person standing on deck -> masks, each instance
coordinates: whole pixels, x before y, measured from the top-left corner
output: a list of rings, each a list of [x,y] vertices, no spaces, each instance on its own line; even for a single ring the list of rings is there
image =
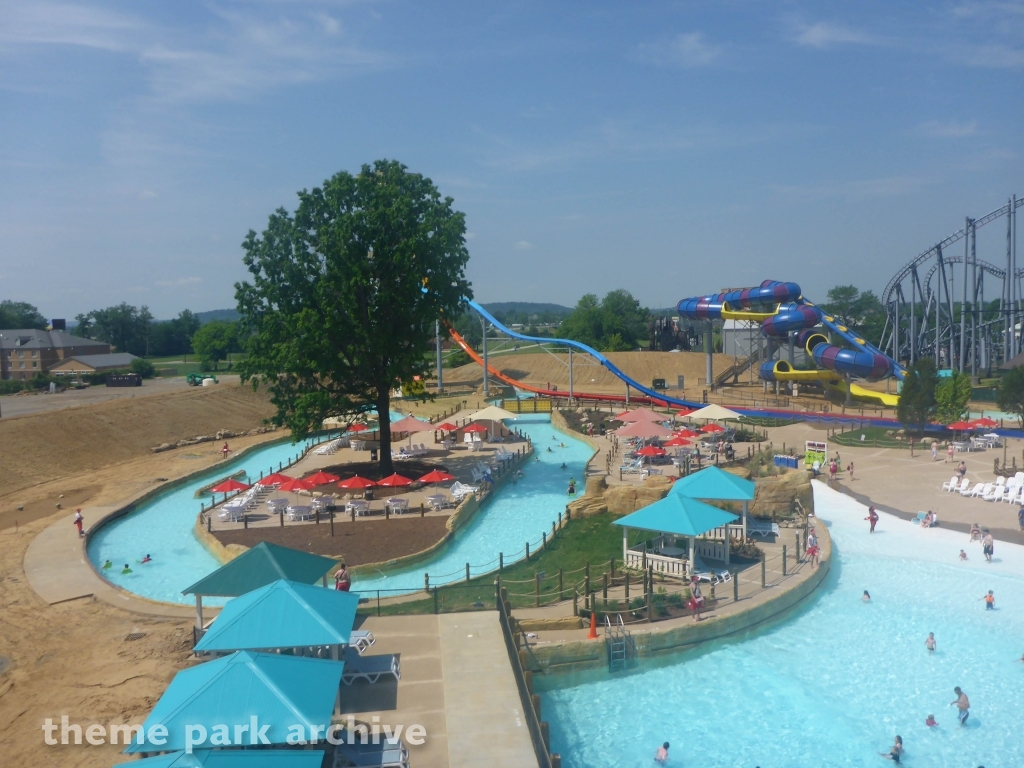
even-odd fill
[[[73,521],[74,524],[77,528],[79,537],[84,537],[83,523],[84,525],[84,519],[81,512],[81,508],[77,508]]]

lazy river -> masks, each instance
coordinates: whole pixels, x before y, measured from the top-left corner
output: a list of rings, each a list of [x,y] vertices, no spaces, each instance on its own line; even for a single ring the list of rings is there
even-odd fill
[[[561,753],[563,766],[652,766],[655,749],[667,740],[671,745],[669,765],[709,768],[815,766],[880,766],[896,734],[903,736],[905,766],[1024,766],[1024,741],[1019,730],[1024,701],[1024,547],[998,542],[993,564],[985,563],[979,543],[968,544],[967,535],[942,529],[920,530],[913,524],[883,514],[876,535],[867,533],[866,507],[815,482],[815,507],[820,521],[829,525],[834,545],[833,569],[820,594],[795,615],[766,629],[708,645],[630,674],[578,681],[561,678],[535,678],[553,688],[542,694],[543,710],[551,728],[552,751]],[[973,705],[966,727],[959,727],[952,702],[959,684]],[[996,610],[988,611],[980,599],[991,588],[996,594]],[[930,654],[923,645],[929,632],[935,632],[937,651]],[[940,726],[928,729],[923,721],[933,713]],[[959,549],[965,548],[970,560],[959,562]],[[864,589],[871,593],[871,602],[860,600]]]
[[[552,428],[548,416],[523,416],[510,424],[533,439],[536,459],[523,466],[525,478],[516,484],[507,483],[488,499],[471,522],[433,556],[407,568],[356,577],[353,588],[358,591],[381,590],[410,591],[422,588],[424,572],[429,572],[432,585],[464,578],[466,561],[474,575],[495,569],[499,552],[504,553],[509,563],[528,541],[534,546],[566,504],[566,486],[571,475],[582,487],[585,467],[592,451],[586,444]],[[254,480],[260,472],[292,460],[309,442],[297,444],[286,443],[254,449],[140,504],[135,510],[103,526],[89,539],[88,558],[99,570],[108,558],[114,565],[103,575],[117,586],[149,599],[175,603],[190,603],[192,598],[180,592],[221,565],[195,538],[194,527],[199,506],[194,492],[217,479],[243,470]],[[148,553],[154,560],[143,566],[138,563]],[[134,571],[124,576],[120,571],[125,563]],[[212,598],[208,602],[214,605],[224,601]]]

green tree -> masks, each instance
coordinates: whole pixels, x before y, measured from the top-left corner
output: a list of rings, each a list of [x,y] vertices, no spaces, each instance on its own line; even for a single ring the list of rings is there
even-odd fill
[[[1024,366],[1014,366],[1002,377],[997,395],[997,405],[1002,410],[1016,415],[1022,427],[1024,427]]]
[[[244,261],[254,281],[236,284],[236,295],[246,337],[247,358],[239,367],[244,381],[267,386],[277,410],[274,422],[289,427],[296,438],[318,428],[325,417],[350,415],[372,404],[382,417],[380,436],[382,472],[392,472],[391,437],[387,422],[392,390],[429,373],[437,319],[457,318],[472,293],[464,271],[469,258],[465,243],[465,215],[453,209],[451,197],[442,198],[432,181],[396,161],[377,161],[354,176],[344,171],[325,181],[323,187],[301,192],[294,216],[282,208],[273,213],[261,237],[251,230],[244,243]]]
[[[48,323],[36,307],[26,302],[18,302],[11,300],[2,300],[0,304],[0,330],[15,329],[33,329],[46,330]]]
[[[201,321],[190,310],[186,309],[179,313],[178,317],[167,321],[152,323],[150,338],[150,355],[157,357],[175,355],[184,355],[192,352],[191,339],[201,325]]]
[[[131,372],[139,374],[143,378],[154,378],[156,371],[155,366],[148,360],[144,358],[137,358],[132,361],[130,368]]]
[[[609,292],[600,302],[595,294],[585,294],[570,314],[560,324],[558,332],[562,337],[572,339],[603,351],[619,351],[636,349],[642,339],[647,339],[649,312],[627,291],[620,289]]]
[[[77,335],[109,343],[117,352],[126,352],[140,356],[147,355],[150,330],[153,318],[147,306],[137,307],[123,302],[118,305],[78,315],[76,319],[78,324]]]
[[[227,355],[237,345],[238,323],[219,320],[215,320],[201,326],[193,335],[191,341],[192,347],[202,362],[211,364],[215,371],[219,361],[226,359]]]
[[[604,340],[603,317],[600,303],[596,295],[588,293],[581,297],[571,314],[564,319],[559,327],[558,333],[565,337],[599,349]]]
[[[886,315],[884,307],[876,295],[871,291],[860,292],[853,284],[831,288],[827,294],[827,301],[820,308],[834,318],[837,322],[854,330],[872,343],[878,343],[884,329]]]
[[[928,357],[919,359],[909,370],[903,382],[897,409],[897,418],[908,429],[920,433],[935,415],[936,407],[935,393],[938,379],[933,359]]]
[[[948,424],[958,421],[965,415],[972,391],[970,375],[964,373],[954,372],[952,376],[939,380],[935,389],[936,417],[942,424]]]

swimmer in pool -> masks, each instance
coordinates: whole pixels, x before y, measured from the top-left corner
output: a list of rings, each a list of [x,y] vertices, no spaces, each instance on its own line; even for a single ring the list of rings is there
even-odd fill
[[[879,754],[887,759],[892,760],[895,764],[900,764],[901,756],[903,749],[903,744],[902,739],[898,734],[895,738],[893,746],[888,753],[883,752]]]
[[[929,714],[924,724],[928,727],[934,727],[938,725],[937,721],[935,719],[933,714]]]
[[[560,442],[560,447],[564,448],[565,447],[566,447],[564,443],[565,442],[561,443]]]
[[[132,571],[127,563],[124,566],[123,570],[121,572],[122,575],[130,574],[133,572]]]
[[[112,567],[112,563],[108,558],[103,565],[102,568],[103,570],[107,570],[111,568]]]
[[[553,452],[551,448],[549,446],[546,450],[546,452]]]
[[[567,469],[567,465],[563,462],[560,468],[563,469]]]
[[[961,726],[965,726],[968,718],[970,705],[969,700],[965,693],[958,686],[953,689],[957,696],[957,699],[950,703],[950,707],[956,705],[958,709],[958,719]]]
[[[934,633],[930,632],[925,642],[926,647],[929,652],[934,652],[936,649],[936,642],[934,637]]]
[[[668,759],[669,742],[664,742],[662,746],[658,749],[654,758],[655,762],[662,764],[666,763]]]
[[[867,602],[871,601],[871,597],[868,591],[864,590],[863,592],[862,599],[863,602]]]
[[[149,554],[145,554],[147,555],[140,561],[143,564],[149,563],[153,560]]]
[[[960,561],[964,561],[968,560],[968,557],[966,553],[963,549],[961,549],[959,555],[959,559]]]

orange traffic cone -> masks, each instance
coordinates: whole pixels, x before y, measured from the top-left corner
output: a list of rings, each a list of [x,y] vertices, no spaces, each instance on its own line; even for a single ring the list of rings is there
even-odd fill
[[[597,629],[596,614],[592,612],[591,617],[590,628],[588,636],[588,639],[598,639]]]

